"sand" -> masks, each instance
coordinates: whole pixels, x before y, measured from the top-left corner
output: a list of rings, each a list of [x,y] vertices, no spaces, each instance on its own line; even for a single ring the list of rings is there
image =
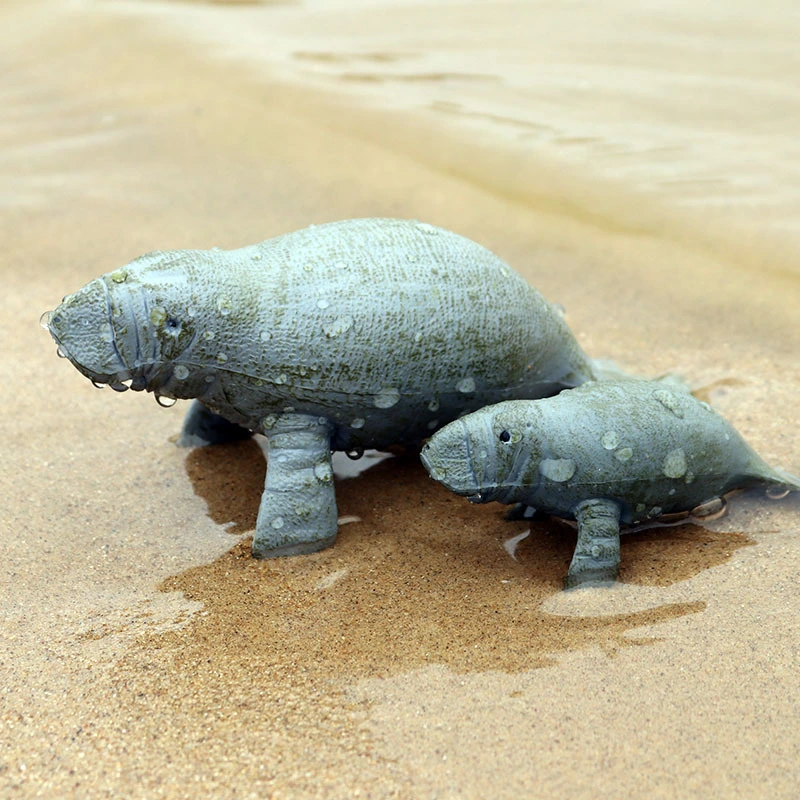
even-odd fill
[[[0,11],[0,210],[2,420],[0,797],[516,798],[521,797],[796,797],[800,788],[800,581],[798,575],[799,502],[796,496],[773,503],[754,493],[731,498],[726,516],[712,522],[646,530],[623,537],[621,584],[610,591],[559,592],[575,539],[571,528],[554,520],[506,523],[501,506],[473,507],[432,482],[413,458],[372,459],[361,474],[337,479],[341,531],[336,546],[314,556],[259,562],[247,556],[264,472],[263,442],[185,452],[174,445],[185,404],[161,410],[150,397],[96,390],[63,360],[37,321],[40,314],[88,280],[153,248],[239,246],[316,222],[356,216],[411,216],[458,231],[492,248],[567,312],[568,321],[587,351],[645,375],[677,370],[772,462],[800,473],[796,428],[799,404],[797,198],[777,179],[757,195],[731,192],[728,225],[719,187],[714,201],[647,191],[623,174],[556,162],[549,151],[516,163],[517,142],[480,136],[409,96],[384,105],[352,83],[273,69],[246,53],[215,52],[207,31],[182,30],[171,14],[257,12],[253,4],[143,4],[14,2]],[[301,4],[263,5],[306,65],[322,50],[318,40],[301,47]],[[775,82],[775,151],[758,154],[777,176],[796,106]],[[702,30],[741,44],[747,28],[704,18]],[[721,150],[748,132],[721,114],[715,136]],[[758,48],[739,50],[768,70]],[[732,164],[729,150],[713,163],[721,172]],[[477,109],[492,90],[472,90]],[[629,109],[621,106],[615,123],[623,129]],[[449,102],[469,102],[454,89]]]

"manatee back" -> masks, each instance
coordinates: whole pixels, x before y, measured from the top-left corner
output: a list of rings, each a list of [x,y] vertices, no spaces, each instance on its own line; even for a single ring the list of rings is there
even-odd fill
[[[591,383],[549,399],[525,405],[533,409],[534,428],[525,434],[537,436],[543,457],[536,469],[537,475],[524,501],[542,510],[569,516],[580,501],[595,498],[615,499],[622,508],[622,522],[634,522],[672,512],[685,511],[734,489],[779,482],[777,474],[754,452],[726,420],[687,392],[672,390],[655,381],[628,381]]]
[[[342,429],[340,446],[372,446],[423,437],[459,413],[505,399],[543,397],[591,378],[591,366],[556,309],[492,252],[463,237],[429,225],[406,220],[364,219],[315,226],[238,250],[212,252],[195,268],[188,264],[189,280],[208,287],[203,324],[213,338],[198,340],[191,355],[195,362],[218,364],[224,359],[225,396],[240,395],[235,405],[243,417],[257,418],[288,406],[300,412],[324,414]]]

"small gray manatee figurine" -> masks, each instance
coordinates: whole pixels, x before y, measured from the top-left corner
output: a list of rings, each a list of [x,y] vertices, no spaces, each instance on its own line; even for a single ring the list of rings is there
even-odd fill
[[[310,553],[332,544],[338,528],[330,450],[343,450],[356,457],[366,448],[382,449],[397,444],[417,446],[435,430],[464,412],[507,399],[544,397],[594,378],[592,366],[567,327],[560,312],[499,258],[475,242],[431,225],[397,219],[361,219],[318,225],[237,250],[153,252],[91,282],[42,318],[61,354],[96,385],[153,392],[162,405],[179,398],[196,400],[186,418],[180,440],[185,445],[210,444],[262,432],[269,438],[268,466],[253,545],[255,556],[266,557]]]
[[[589,383],[547,399],[505,401],[467,415],[438,430],[423,448],[420,458],[431,476],[452,491],[474,502],[520,503],[546,513],[578,521],[578,540],[564,588],[616,579],[620,561],[620,523],[638,523],[670,513],[690,511],[736,489],[763,487],[769,490],[800,490],[800,479],[766,464],[722,416],[684,390],[670,388],[660,381],[628,380]]]

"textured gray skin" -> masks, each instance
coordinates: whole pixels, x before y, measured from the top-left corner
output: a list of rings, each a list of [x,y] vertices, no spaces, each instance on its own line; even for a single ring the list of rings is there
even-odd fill
[[[593,378],[592,366],[566,326],[559,311],[491,252],[466,238],[426,224],[403,220],[363,219],[312,227],[237,250],[154,252],[85,285],[46,317],[46,324],[64,356],[96,383],[153,392],[162,403],[177,398],[197,398],[185,421],[180,443],[191,445],[225,441],[258,431],[269,438],[268,468],[252,551],[261,557],[312,552],[328,545],[336,538],[337,516],[330,460],[331,450],[345,450],[356,456],[366,448],[383,448],[395,444],[417,445],[433,431],[464,412],[506,399],[544,397]]]
[[[487,407],[441,428],[422,449],[421,458],[430,475],[451,490],[476,502],[518,503],[578,522],[578,542],[565,584],[567,588],[583,584],[613,580],[619,569],[619,523],[638,523],[666,514],[691,510],[736,489],[758,487],[800,490],[800,479],[766,464],[725,419],[687,392],[653,381],[626,380],[589,383],[547,399],[510,401]]]

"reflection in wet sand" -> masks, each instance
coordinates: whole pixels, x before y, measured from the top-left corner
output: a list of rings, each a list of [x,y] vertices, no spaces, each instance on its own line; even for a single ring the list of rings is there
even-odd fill
[[[512,673],[549,663],[558,652],[597,645],[610,653],[625,645],[627,631],[703,610],[703,602],[672,603],[668,597],[648,610],[625,613],[628,604],[620,602],[618,614],[564,621],[540,610],[541,603],[559,591],[561,577],[574,549],[574,530],[555,521],[533,522],[530,534],[516,544],[513,560],[504,546],[506,538],[529,527],[503,521],[500,506],[475,507],[451,497],[429,478],[414,458],[393,458],[337,485],[340,516],[358,518],[341,529],[335,547],[306,558],[257,561],[250,557],[248,540],[242,540],[220,560],[187,571],[166,581],[162,587],[203,603],[206,612],[183,631],[164,639],[194,658],[206,652],[228,653],[231,639],[240,641],[230,657],[285,661],[330,675],[369,676],[392,674],[439,662],[460,673],[498,668]],[[743,534],[715,533],[693,524],[623,536],[623,583],[664,586],[688,579],[727,560],[735,550],[752,542]],[[253,528],[265,469],[260,449],[253,441],[219,448],[199,448],[187,458],[187,472],[217,522],[232,522],[236,532]],[[417,511],[399,530],[396,511],[412,505]]]

